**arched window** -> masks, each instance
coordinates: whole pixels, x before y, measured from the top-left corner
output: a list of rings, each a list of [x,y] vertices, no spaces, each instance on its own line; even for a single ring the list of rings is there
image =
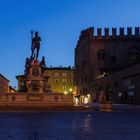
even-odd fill
[[[82,60],[81,68],[84,69],[85,67],[85,62],[86,61]]]
[[[100,60],[104,60],[105,56],[105,50],[103,49],[99,49],[97,52],[97,59]]]
[[[59,79],[55,79],[55,83],[59,83]]]
[[[140,50],[136,47],[134,46],[130,48],[129,55],[130,60],[135,61],[140,59]]]

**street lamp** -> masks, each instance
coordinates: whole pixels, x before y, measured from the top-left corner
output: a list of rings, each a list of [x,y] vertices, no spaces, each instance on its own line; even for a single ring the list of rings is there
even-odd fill
[[[64,91],[64,94],[67,95],[67,91]]]
[[[71,88],[68,90],[71,92],[74,90]]]

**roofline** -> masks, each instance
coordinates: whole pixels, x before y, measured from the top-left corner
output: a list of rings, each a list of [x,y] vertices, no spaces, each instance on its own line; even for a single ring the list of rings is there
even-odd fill
[[[10,82],[7,78],[0,73],[1,78],[2,77],[9,82]]]
[[[19,77],[25,77],[25,75],[19,75],[15,76],[16,78],[17,80],[18,78]]]
[[[73,68],[69,67],[50,67],[48,68],[48,67],[44,69],[46,70],[75,70]]]

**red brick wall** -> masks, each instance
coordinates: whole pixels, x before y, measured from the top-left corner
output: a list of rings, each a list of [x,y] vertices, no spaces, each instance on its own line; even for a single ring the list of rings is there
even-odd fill
[[[4,77],[0,75],[0,93],[5,93],[6,92],[7,94],[9,87],[9,81],[4,78]]]

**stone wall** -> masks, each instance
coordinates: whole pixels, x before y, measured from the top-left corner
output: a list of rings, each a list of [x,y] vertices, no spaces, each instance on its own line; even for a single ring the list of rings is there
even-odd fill
[[[4,106],[8,106],[10,107],[14,106],[19,107],[19,108],[23,106],[24,107],[40,107],[59,106],[65,107],[66,106],[73,106],[73,96],[71,95],[55,94],[27,94],[21,93],[23,94],[0,94],[0,107]]]

